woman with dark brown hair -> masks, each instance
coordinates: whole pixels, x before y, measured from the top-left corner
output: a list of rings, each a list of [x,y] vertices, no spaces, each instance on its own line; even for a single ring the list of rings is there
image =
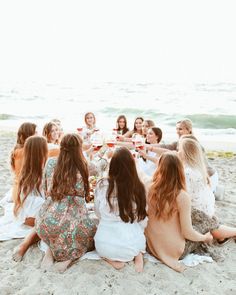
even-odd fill
[[[9,238],[20,238],[27,237],[14,251],[13,258],[16,261],[20,261],[30,245],[36,241],[37,237],[34,230],[31,234],[32,227],[34,227],[36,215],[38,214],[40,208],[44,202],[45,198],[42,187],[43,171],[44,166],[47,159],[48,152],[46,139],[40,136],[29,136],[25,142],[24,148],[22,168],[19,177],[19,182],[16,201],[14,205],[14,215],[17,218],[8,224],[8,232]],[[10,227],[12,223],[13,227]]]
[[[98,184],[95,193],[95,211],[100,220],[95,237],[95,246],[98,253],[102,257],[116,269],[120,269],[125,266],[125,262],[134,260],[136,271],[141,272],[143,269],[143,257],[142,255],[145,251],[146,243],[144,233],[144,224],[146,221],[146,194],[144,186],[140,180],[137,173],[135,162],[132,155],[127,148],[123,147],[117,149],[114,153],[110,163],[109,173],[107,179],[102,179]]]
[[[212,241],[212,236],[208,230],[203,235],[192,228],[191,213],[191,201],[190,197],[186,192],[186,187],[184,170],[182,162],[174,152],[166,152],[160,158],[158,168],[153,177],[153,182],[150,188],[148,198],[148,215],[149,217],[148,224],[145,230],[148,250],[151,254],[173,269],[180,272],[184,270],[184,266],[178,262],[180,257],[189,253],[188,244],[187,240],[198,242],[208,242]]]
[[[158,163],[158,156],[155,152],[149,151],[144,149],[136,148],[138,151],[140,156],[137,162],[138,168],[148,176],[152,176],[156,170]],[[162,131],[160,128],[156,127],[152,127],[148,129],[146,136],[146,144],[156,144],[160,142],[162,138]]]
[[[31,213],[29,213],[29,209],[35,209],[35,199],[40,207],[44,200],[44,196],[42,191],[42,187],[43,169],[47,159],[48,153],[47,145],[46,141],[43,137],[39,136],[32,136],[26,139],[24,149],[24,153],[22,167],[21,171],[19,175],[19,182],[17,194],[17,197],[14,208],[14,215],[23,220],[24,218],[28,219],[29,225],[34,226],[34,221],[32,216],[26,216]],[[23,223],[27,224],[27,220]]]
[[[96,225],[94,221],[90,219],[86,207],[86,201],[89,197],[89,184],[88,180],[89,174],[87,164],[82,152],[82,139],[76,134],[67,134],[62,138],[60,149],[60,153],[58,158],[50,158],[47,163],[45,169],[45,181],[47,184],[47,198],[39,213],[36,223],[36,231],[39,237],[47,244],[49,248],[42,263],[48,267],[52,265],[54,260],[57,261],[56,268],[61,272],[65,271],[70,264],[79,258],[88,251],[92,250],[94,246],[93,238],[96,230]]]
[[[118,116],[116,123],[116,127],[119,135],[123,135],[129,131],[129,128],[127,126],[127,120],[125,116],[126,115],[122,115]]]
[[[12,170],[14,173],[14,181],[12,193],[12,198],[13,202],[15,202],[17,198],[17,190],[19,174],[22,167],[23,155],[23,150],[26,139],[36,133],[36,124],[28,122],[24,122],[19,128],[17,134],[17,141],[15,146],[12,152],[11,153],[11,166]]]
[[[130,138],[134,135],[132,134],[138,134],[142,136],[143,135],[142,126],[144,119],[141,117],[136,117],[134,122],[134,126],[132,130],[129,131],[124,134],[124,138]]]

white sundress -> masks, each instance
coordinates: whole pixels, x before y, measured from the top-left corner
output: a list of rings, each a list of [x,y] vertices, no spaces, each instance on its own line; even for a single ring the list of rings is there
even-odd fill
[[[16,218],[13,213],[14,203],[4,203],[4,210],[5,214],[0,218],[0,241],[4,241],[19,238],[24,238],[33,228],[24,224],[26,218],[30,217],[35,218],[37,215],[45,199],[44,195],[41,196],[32,192],[32,193],[28,195],[22,206],[19,211],[19,212]]]
[[[187,192],[190,196],[191,198],[191,202],[192,206],[202,211],[211,217],[214,215],[215,209],[215,198],[211,188],[210,185],[206,184],[200,171],[189,166],[185,166],[185,172],[186,180]]]
[[[150,160],[146,159],[146,161],[142,160],[144,159],[140,157],[137,162],[138,169],[145,173],[145,174],[149,176],[153,176],[153,175],[157,168],[157,164]],[[157,157],[157,154],[149,151],[148,154],[148,156],[153,157]]]
[[[126,262],[131,261],[137,256],[140,252],[145,253],[146,245],[146,239],[144,233],[144,229],[147,223],[147,218],[141,222],[127,223],[123,222],[119,216],[118,212],[111,212],[106,197],[108,186],[108,180],[104,180],[99,183],[95,191],[95,212],[99,219],[99,224],[94,238],[95,242],[95,246],[96,250],[101,257],[109,259],[109,260]]]

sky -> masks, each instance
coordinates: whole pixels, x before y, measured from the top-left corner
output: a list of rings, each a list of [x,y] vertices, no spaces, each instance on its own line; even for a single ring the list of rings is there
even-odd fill
[[[4,81],[24,81],[65,82],[96,81],[183,82],[236,82],[236,50],[235,31],[236,25],[235,11],[236,1],[184,0],[145,1],[133,0],[98,0],[92,1],[28,0],[0,1],[0,83]]]

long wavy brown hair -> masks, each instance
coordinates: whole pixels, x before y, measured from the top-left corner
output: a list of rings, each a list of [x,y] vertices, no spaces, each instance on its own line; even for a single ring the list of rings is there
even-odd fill
[[[143,184],[140,180],[137,173],[135,162],[132,155],[128,149],[123,147],[117,149],[114,153],[110,163],[109,173],[108,180],[109,184],[107,194],[107,198],[111,211],[114,211],[114,198],[118,200],[119,214],[120,218],[126,223],[130,222],[132,223],[136,220],[140,221],[144,219],[147,215],[146,210],[146,195],[145,188]]]
[[[54,122],[51,121],[51,122],[46,123],[43,128],[43,132],[42,133],[43,135],[46,139],[48,143],[51,143],[52,139],[51,136],[52,128],[55,127],[58,129],[59,129],[58,125]],[[56,143],[58,144],[59,142],[57,139]]]
[[[35,190],[35,193],[41,195],[41,186],[42,182],[43,170],[48,155],[48,151],[46,139],[43,137],[34,135],[27,138],[24,146],[23,157],[23,162],[21,171],[19,177],[19,182],[16,202],[14,208],[14,214],[17,215],[18,211],[23,204],[28,195]]]
[[[79,135],[75,134],[66,134],[62,139],[60,146],[60,152],[54,172],[52,181],[52,185],[51,189],[49,193],[53,200],[60,201],[63,197],[68,195],[72,196],[76,196],[81,195],[81,191],[83,191],[84,196],[87,201],[89,200],[89,183],[88,179],[89,175],[88,169],[87,162],[82,152],[82,140]],[[77,181],[82,177],[83,184],[84,188],[82,190],[76,187]]]
[[[150,188],[149,192],[148,199],[150,203],[155,210],[156,217],[164,220],[168,220],[172,215],[176,207],[176,199],[179,194],[181,190],[186,190],[186,186],[184,170],[183,165],[181,161],[175,152],[165,152],[160,158],[158,168],[155,173],[153,177],[153,182]]]
[[[36,124],[28,122],[22,123],[18,130],[17,135],[17,141],[15,146],[12,152],[11,151],[10,162],[12,168],[15,169],[15,150],[24,147],[24,144],[27,138],[35,134],[36,130]]]

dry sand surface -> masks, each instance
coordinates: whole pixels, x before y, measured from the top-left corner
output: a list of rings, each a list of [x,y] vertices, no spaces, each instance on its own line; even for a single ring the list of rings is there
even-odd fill
[[[16,263],[11,259],[13,248],[19,244],[22,240],[13,240],[5,242],[0,242],[0,294],[20,294],[24,295],[39,294],[102,294],[106,295],[111,294],[125,294],[129,295],[140,294],[193,294],[236,294],[236,245],[233,241],[222,248],[225,258],[223,261],[202,264],[188,269],[182,274],[177,273],[160,263],[155,264],[145,260],[144,272],[140,274],[135,273],[133,263],[128,263],[123,270],[117,271],[102,260],[98,261],[86,260],[76,263],[63,274],[59,274],[52,271],[44,273],[40,268],[40,263],[42,258],[42,254],[37,246],[32,247],[26,254],[22,262]],[[217,214],[225,224],[236,226],[236,156],[228,158],[216,157],[210,161],[217,168],[220,178],[220,183],[225,186],[225,197],[223,201],[217,202]],[[15,137],[10,133],[2,133],[0,136],[0,199],[11,186],[12,180],[9,164],[9,154],[15,142]]]

